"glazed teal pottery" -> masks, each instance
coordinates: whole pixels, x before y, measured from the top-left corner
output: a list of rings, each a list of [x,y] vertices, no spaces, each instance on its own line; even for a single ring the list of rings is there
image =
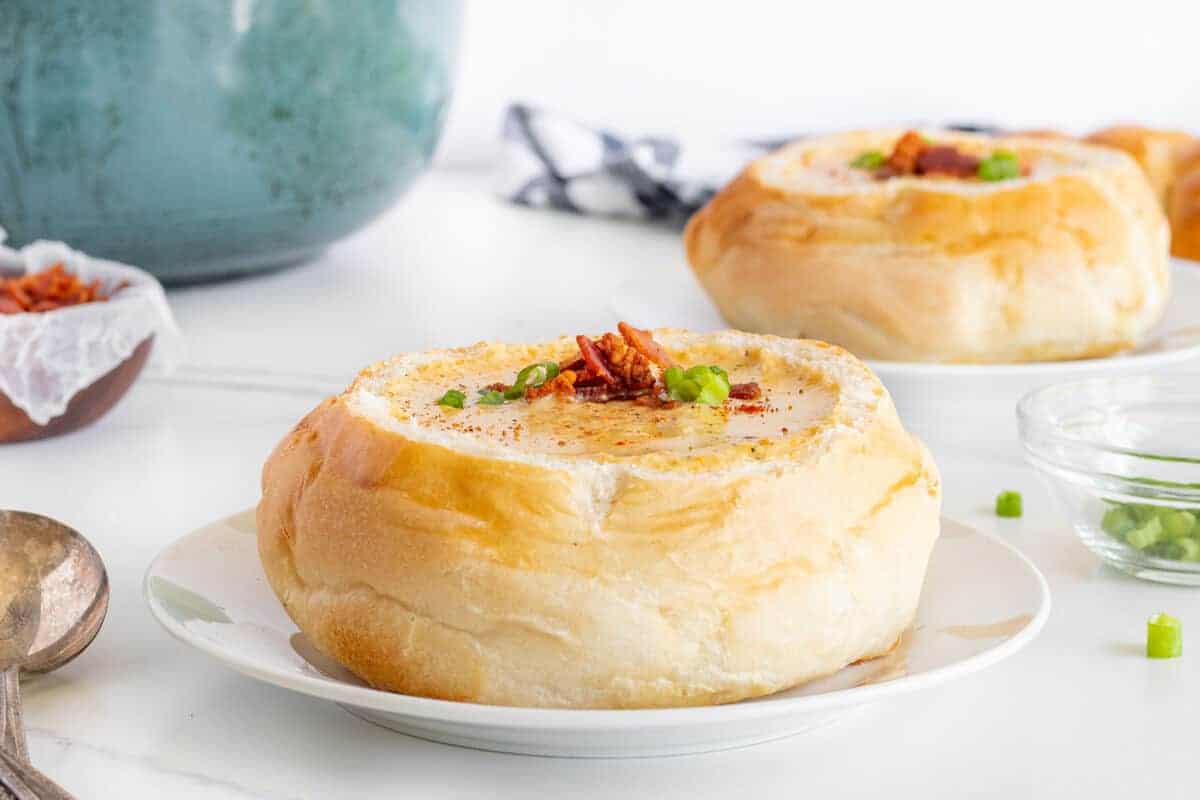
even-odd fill
[[[62,240],[90,254],[138,265],[175,284],[273,268],[307,258],[362,225],[392,204],[427,164],[439,134],[451,92],[461,6],[456,0],[0,0],[0,222],[15,247],[39,238]]]

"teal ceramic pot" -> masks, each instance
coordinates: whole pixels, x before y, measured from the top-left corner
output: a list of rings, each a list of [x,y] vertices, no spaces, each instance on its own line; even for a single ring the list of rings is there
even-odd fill
[[[0,5],[0,224],[17,247],[38,238],[62,240],[90,254],[142,266],[171,284],[271,269],[313,256],[331,242],[360,227],[394,202],[430,160],[450,98],[462,3],[451,0],[1,0]]]

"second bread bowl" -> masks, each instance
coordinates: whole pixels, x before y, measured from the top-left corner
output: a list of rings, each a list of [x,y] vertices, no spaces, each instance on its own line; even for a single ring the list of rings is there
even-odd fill
[[[1139,166],[1125,153],[1066,140],[994,137],[944,132],[863,131],[799,141],[754,162],[690,221],[685,236],[687,255],[697,276],[730,324],[746,330],[832,341],[862,357],[898,361],[957,362],[1021,362],[1099,357],[1130,348],[1161,315],[1169,293],[1168,224]],[[979,164],[1005,153],[1020,169],[997,181],[977,178]],[[909,170],[890,169],[894,158],[911,154]],[[941,153],[920,168],[921,148]]]

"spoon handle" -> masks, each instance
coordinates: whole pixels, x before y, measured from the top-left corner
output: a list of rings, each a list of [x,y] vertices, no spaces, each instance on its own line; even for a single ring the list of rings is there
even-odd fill
[[[19,667],[13,666],[5,670],[0,678],[0,747],[11,753],[19,760],[28,762],[28,752],[22,719],[20,698]]]
[[[0,789],[16,800],[75,800],[74,796],[63,789],[45,775],[28,764],[18,760],[8,751],[0,749]]]

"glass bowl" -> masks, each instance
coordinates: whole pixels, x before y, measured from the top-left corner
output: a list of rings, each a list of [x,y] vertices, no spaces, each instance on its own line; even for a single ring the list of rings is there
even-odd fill
[[[1053,385],[1030,393],[1020,401],[1017,412],[1020,437],[1028,459],[1044,477],[1084,544],[1108,563],[1136,577],[1169,583],[1200,586],[1200,373],[1094,379]]]

